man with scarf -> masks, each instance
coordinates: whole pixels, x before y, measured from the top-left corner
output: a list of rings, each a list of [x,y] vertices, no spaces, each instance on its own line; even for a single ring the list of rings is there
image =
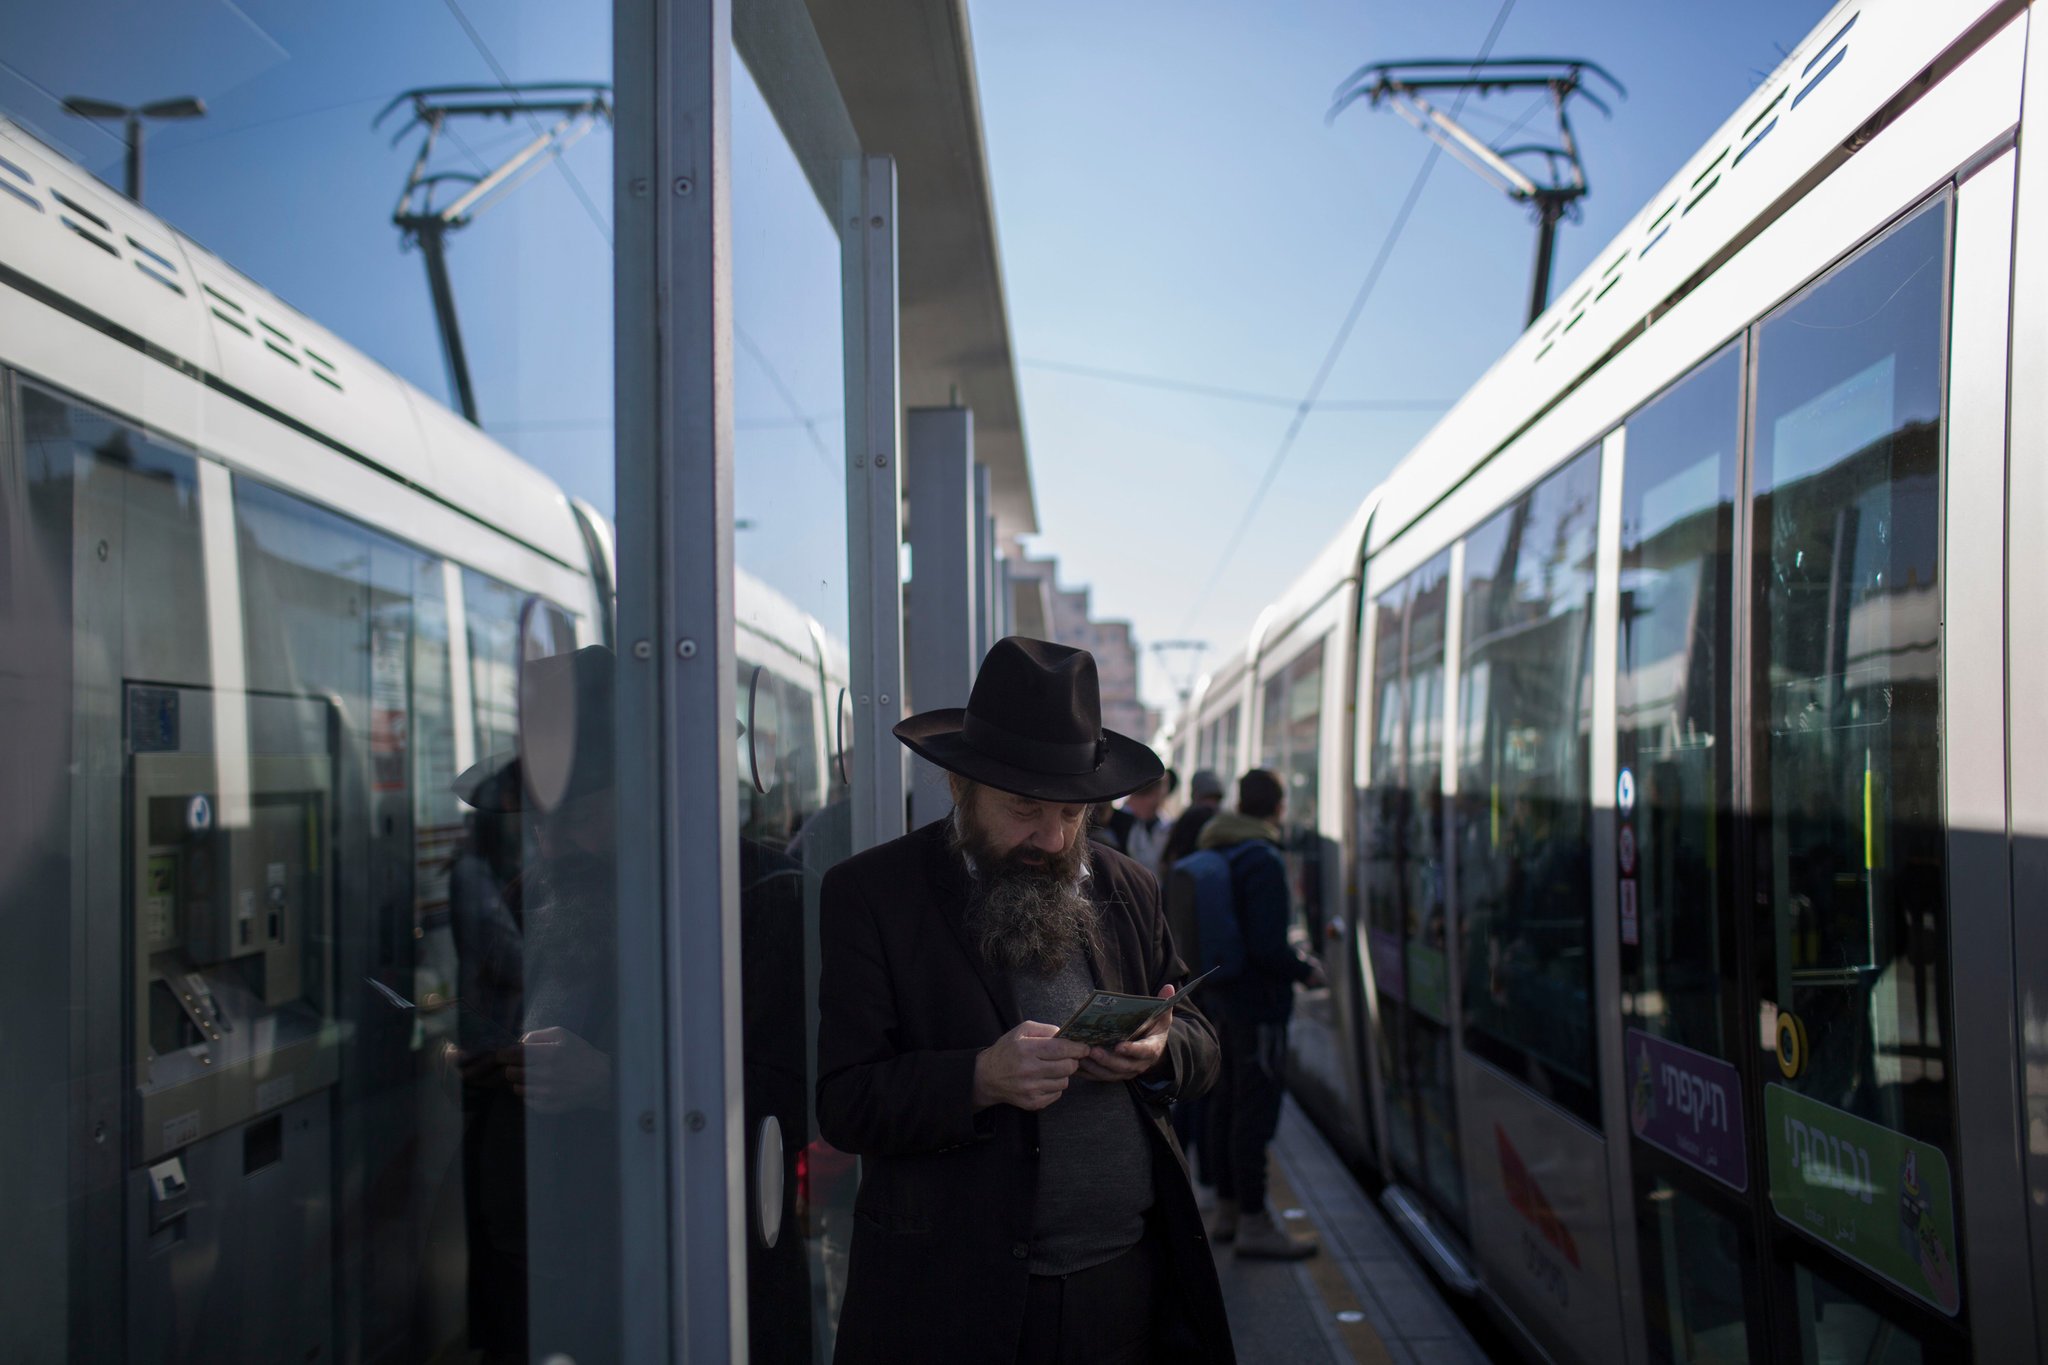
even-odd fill
[[[1122,1362],[1235,1360],[1213,1263],[1167,1110],[1173,1100],[1207,1090],[1217,1070],[1214,1033],[1194,1006],[1167,1011],[1144,1036],[1106,1049],[1059,1038],[1060,1025],[1097,989],[1167,998],[1187,976],[1164,924],[1155,879],[1129,859],[1086,838],[1086,808],[1156,780],[1162,767],[1146,747],[1102,727],[1094,659],[1087,652],[1012,636],[989,651],[965,708],[923,713],[895,727],[906,746],[949,771],[955,806],[949,817],[847,860],[827,875],[822,892],[817,1118],[825,1140],[864,1159],[836,1358],[839,1362]]]
[[[1231,857],[1233,904],[1243,938],[1245,960],[1242,974],[1215,987],[1213,1005],[1223,1057],[1223,1074],[1209,1101],[1203,1170],[1215,1173],[1218,1201],[1209,1228],[1218,1242],[1234,1242],[1240,1258],[1290,1260],[1312,1255],[1318,1247],[1313,1237],[1297,1236],[1275,1221],[1266,1205],[1267,1147],[1276,1132],[1282,1104],[1287,1030],[1296,982],[1314,988],[1328,984],[1319,962],[1296,953],[1286,937],[1291,913],[1286,868],[1280,851],[1286,790],[1275,773],[1255,767],[1240,778],[1238,810],[1218,812],[1204,827],[1198,841],[1200,849],[1235,850],[1250,844],[1245,856]]]

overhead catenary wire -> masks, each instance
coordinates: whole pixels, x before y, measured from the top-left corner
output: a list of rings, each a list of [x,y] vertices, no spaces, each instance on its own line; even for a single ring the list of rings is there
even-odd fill
[[[1432,143],[1373,261],[1314,378],[1281,439],[1237,525],[1224,543],[1209,577],[1194,598],[1179,630],[1185,634],[1194,624],[1253,522],[1346,345],[1401,235],[1440,156],[1441,147]],[[1514,5],[1515,0],[1504,0],[1474,62],[1486,61]],[[1453,117],[1460,111],[1468,92],[1462,89],[1451,107]]]
[[[1028,357],[1020,362],[1023,367],[1112,382],[1257,405],[1296,408],[1301,400],[1285,395],[1245,390],[1203,382],[1139,373],[1079,363]],[[1318,412],[1440,411],[1450,407],[1450,400],[1385,398],[1318,400],[1314,406]]]
[[[479,32],[456,0],[443,1],[515,105],[519,105],[535,134],[544,134],[545,130],[534,113],[523,106],[506,70],[495,57]],[[552,163],[560,172],[609,248],[614,245],[612,230],[575,173],[562,156],[552,157]]]

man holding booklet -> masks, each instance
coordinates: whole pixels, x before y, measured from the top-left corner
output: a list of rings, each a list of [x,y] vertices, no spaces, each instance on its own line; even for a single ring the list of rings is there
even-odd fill
[[[1087,652],[1012,636],[989,651],[965,708],[923,713],[895,727],[905,745],[950,772],[955,808],[947,818],[854,857],[827,874],[822,894],[817,1116],[825,1140],[864,1159],[836,1360],[1069,1362],[1234,1361],[1220,1289],[1167,1106],[1208,1089],[1218,1071],[1215,1033],[1195,1006],[1162,1004],[1190,982],[1166,930],[1155,879],[1127,857],[1086,839],[1085,810],[1155,780],[1162,765],[1144,745],[1102,728],[1094,660]]]

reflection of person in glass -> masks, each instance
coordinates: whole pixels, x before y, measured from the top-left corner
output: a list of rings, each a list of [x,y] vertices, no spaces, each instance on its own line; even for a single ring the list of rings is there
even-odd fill
[[[1155,879],[1122,854],[1089,841],[1082,828],[1088,804],[1133,790],[1161,773],[1158,759],[1135,741],[1102,729],[1094,659],[1085,652],[1012,636],[986,656],[965,710],[927,712],[899,724],[898,738],[952,775],[953,814],[836,866],[823,886],[817,1121],[826,1139],[863,1160],[837,1360],[844,1362],[1071,1361],[1233,1360],[1218,1280],[1166,1108],[1179,1093],[1201,1093],[1216,1076],[1215,1034],[1194,1007],[1168,1011],[1145,1037],[1107,1049],[1057,1038],[1060,1022],[1097,989],[1167,997],[1186,974],[1165,925]]]
[[[469,1342],[489,1362],[526,1360],[525,1179],[524,1112],[508,1081],[502,1055],[518,1034],[524,1006],[520,890],[522,798],[517,760],[502,754],[471,767],[454,782],[453,790],[471,809],[450,880],[451,921],[457,958],[458,1040],[447,1059],[460,1080],[463,1116],[464,1222],[467,1242]]]
[[[541,783],[520,757],[497,755],[458,779],[456,790],[534,815],[538,856],[506,892],[507,903],[523,910],[521,1007],[517,1035],[463,1058],[465,1081],[481,1089],[502,1088],[516,1100],[524,1139],[524,1167],[487,1164],[477,1216],[501,1233],[524,1224],[523,1245],[493,1247],[511,1303],[493,1303],[473,1332],[493,1360],[562,1353],[593,1360],[615,1356],[616,1237],[606,1223],[618,1207],[611,1060],[616,1047],[616,888],[612,709],[613,655],[595,646],[524,665],[522,730],[564,726],[557,749],[567,766]],[[536,714],[533,697],[548,699]]]

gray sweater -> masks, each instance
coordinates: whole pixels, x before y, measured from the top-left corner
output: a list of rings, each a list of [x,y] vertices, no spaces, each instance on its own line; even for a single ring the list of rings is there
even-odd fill
[[[1137,1244],[1144,1232],[1143,1216],[1154,1200],[1152,1157],[1140,1112],[1127,1084],[1091,1081],[1076,1073],[1065,1092],[1038,1115],[1039,1172],[1028,1266],[1033,1275],[1065,1275],[1106,1262]],[[1054,977],[1019,970],[1011,977],[1023,1018],[1057,1025],[1065,1022],[1095,988],[1085,961],[1077,951]]]

